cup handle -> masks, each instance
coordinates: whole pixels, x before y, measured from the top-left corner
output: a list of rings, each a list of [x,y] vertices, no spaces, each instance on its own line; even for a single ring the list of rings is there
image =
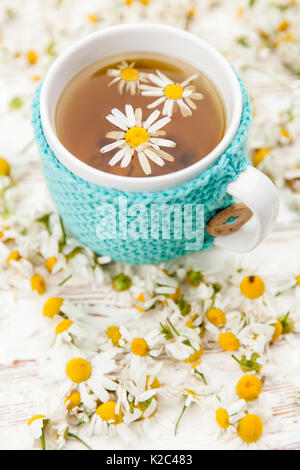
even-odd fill
[[[266,236],[271,230],[275,223],[279,209],[279,201],[277,189],[270,179],[264,174],[254,167],[248,166],[246,170],[241,173],[236,180],[228,185],[227,189],[227,193],[231,195],[236,199],[243,203],[251,209],[253,215],[249,221],[238,230],[230,234],[217,236],[214,241],[214,245],[230,251],[241,252],[247,252],[253,250]]]

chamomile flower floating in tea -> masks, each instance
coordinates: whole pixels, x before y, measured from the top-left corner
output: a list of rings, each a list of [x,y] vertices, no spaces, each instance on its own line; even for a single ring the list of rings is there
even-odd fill
[[[121,96],[125,92],[125,93],[130,91],[131,95],[135,95],[140,89],[140,81],[147,81],[147,73],[139,72],[134,66],[135,62],[128,63],[127,61],[122,61],[122,63],[115,68],[109,69],[107,71],[108,76],[114,77],[108,86],[118,83],[118,89]]]
[[[161,119],[157,120],[160,114],[159,110],[153,111],[146,120],[142,122],[142,112],[141,108],[133,109],[132,105],[125,105],[125,114],[116,108],[111,109],[111,114],[105,116],[107,120],[122,130],[120,131],[114,131],[106,133],[106,137],[116,141],[99,149],[101,153],[106,153],[119,147],[119,149],[109,162],[110,167],[121,161],[120,167],[126,168],[131,162],[136,151],[141,167],[146,175],[151,174],[151,168],[149,160],[160,166],[165,166],[165,160],[170,161],[174,161],[174,157],[168,153],[160,149],[160,147],[175,147],[176,143],[170,140],[159,137],[165,135],[165,131],[160,130],[171,121],[170,117],[165,117]]]
[[[163,103],[164,103],[162,114],[167,115],[171,117],[175,109],[174,109],[177,104],[183,117],[191,116],[193,111],[197,108],[193,100],[203,100],[203,94],[199,92],[196,92],[196,87],[189,84],[199,76],[196,73],[180,83],[177,83],[168,78],[165,74],[158,70],[157,69],[156,74],[149,73],[148,78],[154,85],[149,85],[145,84],[141,85],[141,92],[143,96],[152,97],[159,97],[154,102],[148,105],[148,108],[153,108],[158,106]]]

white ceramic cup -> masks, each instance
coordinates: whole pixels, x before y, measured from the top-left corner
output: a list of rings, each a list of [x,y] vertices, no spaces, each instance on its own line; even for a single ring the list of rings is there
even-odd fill
[[[64,53],[58,57],[49,70],[42,85],[40,100],[40,110],[43,129],[47,142],[60,162],[73,173],[88,182],[125,191],[141,192],[158,191],[177,185],[194,178],[215,161],[231,142],[239,126],[242,109],[242,98],[239,82],[231,66],[218,51],[198,37],[179,29],[163,25],[141,24],[131,24],[110,27],[94,33],[78,41]],[[115,175],[100,171],[84,163],[69,152],[57,138],[55,126],[55,112],[58,101],[65,87],[76,74],[87,66],[103,58],[119,54],[139,51],[164,54],[181,60],[204,72],[215,86],[221,96],[224,106],[226,118],[226,129],[222,140],[207,156],[190,166],[176,172],[160,176],[135,178]],[[250,251],[262,241],[274,225],[278,211],[278,195],[275,186],[264,174],[252,167],[248,167],[234,182],[228,185],[227,192],[250,208],[254,215],[251,220],[236,232],[215,238],[215,245],[234,251],[243,252]]]

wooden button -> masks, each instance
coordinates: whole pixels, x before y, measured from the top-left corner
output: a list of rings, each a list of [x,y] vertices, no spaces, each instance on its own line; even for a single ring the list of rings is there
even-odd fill
[[[224,209],[220,211],[214,216],[210,219],[206,226],[206,230],[210,235],[215,237],[217,236],[229,234],[238,230],[251,218],[253,214],[251,210],[243,203],[239,203]],[[236,219],[231,223],[227,223],[231,218]]]

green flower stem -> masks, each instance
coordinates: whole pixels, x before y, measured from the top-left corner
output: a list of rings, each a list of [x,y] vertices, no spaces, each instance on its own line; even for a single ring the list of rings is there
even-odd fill
[[[205,385],[209,385],[208,384],[203,373],[198,372],[200,371],[195,370],[195,374],[196,373],[200,376],[203,381]]]
[[[72,274],[71,274],[63,280],[58,284],[59,287],[65,284],[72,276]]]
[[[180,336],[179,332],[178,332],[169,319],[170,318],[167,318],[167,322],[168,322],[170,326],[173,330],[177,336]]]
[[[46,450],[46,444],[44,430],[44,426],[42,429],[42,434],[40,438],[42,450]]]
[[[93,450],[90,446],[79,437],[76,435],[70,432],[68,432],[67,437],[69,437],[73,438],[81,443],[89,450]]]
[[[187,407],[188,406],[184,405],[180,415],[178,419],[175,427],[174,434],[176,436],[179,424],[182,418],[184,413],[187,408]]]

